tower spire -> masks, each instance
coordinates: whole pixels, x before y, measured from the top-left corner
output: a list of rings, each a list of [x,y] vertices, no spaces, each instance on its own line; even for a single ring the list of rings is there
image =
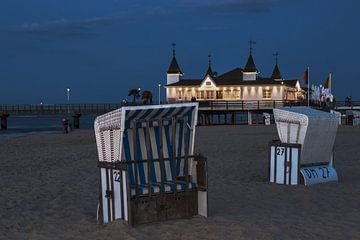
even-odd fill
[[[282,77],[280,70],[278,66],[278,58],[279,54],[280,53],[276,52],[272,55],[275,57],[275,63],[276,63],[273,70],[271,78],[279,80],[283,78]]]
[[[208,66],[207,73],[206,71],[205,78],[208,74],[210,77],[214,77],[214,76],[211,66],[211,55],[209,52],[208,59]]]
[[[175,46],[176,46],[175,42],[172,43],[173,51],[173,57],[168,70],[167,73],[170,74],[178,74],[182,75],[183,74],[182,71],[181,71],[176,59],[175,54],[176,56]]]

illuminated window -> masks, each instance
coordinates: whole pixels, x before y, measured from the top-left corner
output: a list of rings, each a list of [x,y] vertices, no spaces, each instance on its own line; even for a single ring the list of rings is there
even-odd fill
[[[263,92],[263,99],[271,99],[271,90],[264,89]]]
[[[210,80],[209,82],[208,80],[206,83],[207,86],[210,86],[211,84]]]

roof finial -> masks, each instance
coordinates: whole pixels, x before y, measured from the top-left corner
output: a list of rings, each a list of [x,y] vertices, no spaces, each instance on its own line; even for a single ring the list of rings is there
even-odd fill
[[[211,67],[211,54],[209,52],[208,59],[209,67]]]
[[[173,51],[173,57],[175,57],[176,49],[175,51],[176,43],[174,42],[172,43]]]
[[[253,45],[257,44],[256,43],[255,41],[251,40],[249,41],[250,47],[250,55],[252,55]]]
[[[278,63],[278,59],[279,53],[277,51],[272,55],[275,56],[276,66]]]

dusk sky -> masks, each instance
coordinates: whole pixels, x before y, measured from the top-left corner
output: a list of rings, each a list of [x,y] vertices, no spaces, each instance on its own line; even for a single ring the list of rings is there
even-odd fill
[[[329,72],[333,73],[332,90],[338,100],[342,100],[349,95],[360,101],[360,67],[359,63],[360,49],[360,0],[329,1],[303,0],[299,1],[275,0],[228,0],[222,1],[188,0],[184,1],[166,0],[154,1],[138,0],[0,0],[0,104],[11,103],[66,103],[66,87],[71,88],[71,102],[82,103],[116,103],[127,97],[128,89],[139,87],[143,90],[151,90],[157,99],[158,83],[166,84],[166,72],[171,60],[172,52],[171,42],[176,42],[177,60],[186,78],[201,78],[207,70],[207,54],[212,53],[213,69],[220,74],[237,67],[244,68],[249,52],[248,40],[253,39],[256,43],[254,50],[254,59],[261,76],[270,76],[275,62],[273,53],[279,51],[279,67],[285,79],[297,79],[301,77],[306,67],[310,65],[310,83],[322,84],[326,79]]]

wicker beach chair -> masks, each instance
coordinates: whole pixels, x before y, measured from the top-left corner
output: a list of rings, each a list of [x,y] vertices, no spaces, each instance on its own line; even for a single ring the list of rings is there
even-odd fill
[[[291,108],[287,108],[273,109],[274,115],[280,142],[271,143],[270,162],[270,181],[283,184],[294,184],[303,183],[306,185],[330,181],[337,181],[337,174],[333,166],[333,148],[336,136],[338,125],[338,118],[333,114],[304,107],[295,107]]]
[[[184,104],[178,104],[143,106],[124,107],[96,118],[95,123],[95,130],[99,159],[98,164],[100,175],[98,221],[105,223],[121,218],[132,225],[178,218],[189,218],[196,215],[207,216],[207,180],[206,159],[201,156],[194,156],[195,127],[197,122],[197,113],[198,107],[197,103],[188,103]]]
[[[360,125],[360,111],[350,110],[346,110],[346,113],[347,125],[351,125],[356,126]]]

